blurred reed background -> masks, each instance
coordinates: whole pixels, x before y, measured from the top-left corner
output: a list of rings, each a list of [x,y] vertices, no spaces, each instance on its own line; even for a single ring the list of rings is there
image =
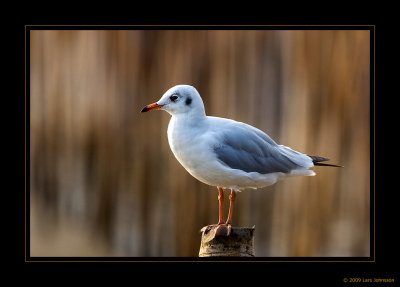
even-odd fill
[[[251,124],[268,133],[275,141],[307,154],[329,157],[333,163],[344,165],[343,169],[315,167],[316,177],[291,178],[261,190],[248,190],[238,194],[233,221],[236,226],[256,226],[255,248],[257,256],[370,256],[370,31],[192,31],[188,30],[162,31],[80,31],[32,30],[30,37],[30,256],[197,256],[200,244],[200,228],[218,221],[217,189],[199,182],[188,174],[172,155],[167,140],[167,127],[170,117],[166,112],[139,113],[144,105],[157,101],[166,90],[177,84],[195,85],[203,98],[208,115],[226,117]]]

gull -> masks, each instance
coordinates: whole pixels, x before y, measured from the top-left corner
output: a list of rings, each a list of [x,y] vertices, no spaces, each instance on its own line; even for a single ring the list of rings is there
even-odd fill
[[[164,110],[172,116],[168,126],[168,141],[173,154],[182,166],[196,179],[206,184],[217,187],[218,191],[219,211],[219,223],[207,226],[204,231],[215,230],[215,235],[230,236],[231,230],[232,218],[236,193],[248,188],[255,189],[269,186],[286,177],[299,176],[314,176],[315,172],[311,169],[314,165],[339,167],[339,165],[321,163],[330,159],[318,156],[311,156],[301,153],[283,145],[279,145],[264,132],[250,125],[230,119],[206,115],[203,101],[199,93],[192,85],[177,85],[166,91],[159,101],[145,106],[140,112],[147,112],[155,110]],[[224,189],[230,189],[228,218],[225,222],[223,209],[224,195]]]

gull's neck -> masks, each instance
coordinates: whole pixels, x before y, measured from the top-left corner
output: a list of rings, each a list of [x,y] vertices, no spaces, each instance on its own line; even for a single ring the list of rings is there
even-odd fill
[[[205,120],[207,117],[204,110],[196,110],[198,111],[193,111],[185,113],[181,113],[172,115],[172,119],[175,121],[179,122],[180,124],[189,125],[196,125]]]

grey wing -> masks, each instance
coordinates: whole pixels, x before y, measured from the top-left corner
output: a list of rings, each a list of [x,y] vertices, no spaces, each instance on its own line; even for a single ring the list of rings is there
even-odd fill
[[[296,158],[298,155],[306,156],[302,154],[280,145],[278,145],[267,135],[261,131],[245,124],[239,125],[232,125],[230,129],[221,133],[221,144],[214,147],[215,154],[221,163],[233,169],[238,169],[247,172],[257,172],[263,174],[278,172],[282,172],[287,173],[302,166]]]

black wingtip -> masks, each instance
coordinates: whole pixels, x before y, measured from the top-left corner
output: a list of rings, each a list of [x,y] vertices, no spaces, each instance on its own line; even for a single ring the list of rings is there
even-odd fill
[[[344,166],[332,164],[324,163],[320,163],[326,161],[327,161],[330,159],[328,158],[317,156],[313,156],[307,155],[312,159],[314,166],[324,166],[337,167],[341,167],[343,168]]]
[[[316,162],[318,163],[314,163],[314,166],[324,166],[337,167],[344,168],[344,166],[337,165],[333,164],[322,163]]]

